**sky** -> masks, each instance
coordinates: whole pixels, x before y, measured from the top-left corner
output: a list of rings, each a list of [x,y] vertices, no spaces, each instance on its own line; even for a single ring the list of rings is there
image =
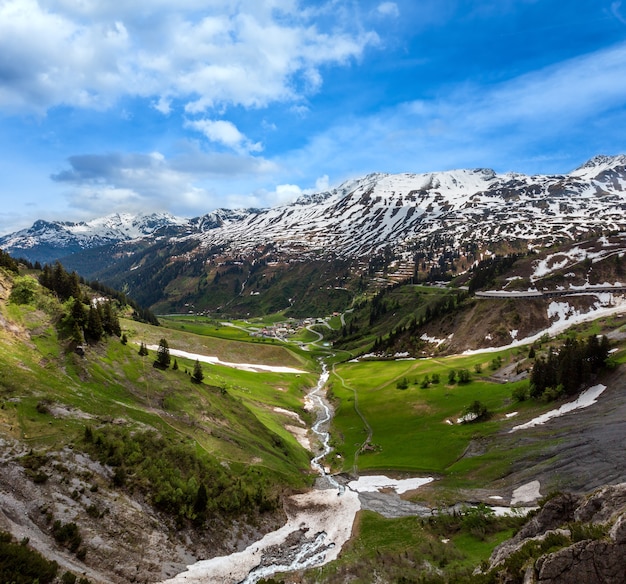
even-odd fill
[[[26,227],[38,219],[80,221],[117,212],[145,213],[166,211],[181,217],[197,217],[218,208],[268,207],[289,202],[303,194],[322,191],[371,172],[418,173],[464,168],[480,168],[536,174],[567,173],[597,154],[626,153],[626,1],[604,0],[199,0],[0,0],[0,235]]]

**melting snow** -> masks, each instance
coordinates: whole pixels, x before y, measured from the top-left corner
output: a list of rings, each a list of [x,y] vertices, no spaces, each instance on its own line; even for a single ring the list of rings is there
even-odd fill
[[[527,503],[535,501],[541,497],[540,490],[540,482],[536,480],[519,487],[513,491],[511,502],[511,505],[515,505],[521,503]]]
[[[375,476],[361,476],[357,481],[352,481],[348,484],[348,488],[357,492],[374,492],[389,488],[394,490],[399,494],[416,489],[433,481],[433,477],[420,478],[398,479],[393,479],[380,474]]]
[[[186,358],[215,365],[220,365],[239,369],[251,372],[258,372],[262,371],[280,373],[295,373],[299,374],[306,373],[305,371],[285,366],[274,366],[259,364],[236,363],[232,362],[225,362],[214,356],[208,356],[170,348],[169,351],[171,356]],[[158,350],[159,345],[147,345],[148,350]]]
[[[537,425],[541,425],[554,418],[558,417],[575,410],[585,408],[595,403],[600,395],[604,392],[606,386],[600,384],[583,391],[575,401],[564,404],[557,409],[545,413],[523,424],[513,427],[510,431],[510,433],[523,429],[531,428]]]
[[[464,351],[464,355],[494,352],[530,344],[538,340],[546,334],[553,336],[562,332],[574,325],[623,312],[626,305],[626,297],[609,293],[597,293],[598,301],[589,312],[581,313],[566,302],[551,302],[548,308],[548,317],[554,320],[549,327],[533,335],[520,339],[516,339],[507,345]]]

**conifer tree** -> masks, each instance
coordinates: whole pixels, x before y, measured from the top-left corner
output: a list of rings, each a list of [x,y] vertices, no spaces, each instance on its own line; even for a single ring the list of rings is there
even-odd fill
[[[196,360],[192,376],[192,381],[195,383],[201,383],[204,378],[204,376],[201,364],[200,364],[199,360]]]
[[[85,339],[90,342],[98,342],[104,333],[101,318],[98,310],[94,306],[90,306],[86,324],[84,329]]]
[[[171,360],[168,341],[163,337],[159,342],[156,359],[153,365],[158,368],[165,369],[170,365]]]

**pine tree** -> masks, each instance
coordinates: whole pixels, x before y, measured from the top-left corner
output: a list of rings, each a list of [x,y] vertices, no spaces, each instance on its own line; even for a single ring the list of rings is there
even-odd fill
[[[156,359],[153,365],[158,368],[165,369],[170,365],[171,360],[168,342],[165,338],[161,338],[159,342]]]
[[[204,373],[203,375],[202,367],[199,361],[200,360],[196,360],[192,376],[192,382],[200,384],[204,378]]]
[[[98,342],[104,333],[101,318],[98,310],[92,306],[91,306],[88,313],[87,322],[84,329],[85,339],[91,342]]]
[[[80,299],[75,297],[72,303],[71,309],[70,313],[73,320],[76,325],[82,328],[85,326],[87,318],[87,314],[85,306]]]

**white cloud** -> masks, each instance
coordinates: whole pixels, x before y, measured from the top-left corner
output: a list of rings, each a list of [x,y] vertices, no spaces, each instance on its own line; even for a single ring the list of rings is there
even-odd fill
[[[613,16],[623,24],[626,24],[626,17],[623,16],[621,12],[622,2],[621,0],[617,1],[612,2],[611,7],[611,12]]]
[[[202,119],[200,120],[189,120],[184,124],[188,127],[200,132],[206,136],[206,138],[213,142],[224,145],[238,152],[258,152],[262,151],[262,145],[259,143],[253,143],[242,134],[232,122],[221,120],[216,120]]]
[[[201,113],[215,107],[231,106],[262,107],[277,101],[298,101],[304,94],[318,90],[322,82],[320,68],[359,58],[367,46],[377,42],[376,34],[336,24],[324,31],[312,12],[302,10],[297,0],[275,0],[270,2],[215,0],[209,3],[193,0],[171,3],[164,0],[141,0],[124,4],[84,0],[78,3],[67,0],[3,0],[0,4],[0,107],[41,111],[60,104],[89,108],[106,108],[124,95],[152,98],[153,107],[169,115],[172,100],[181,100],[189,113]]]
[[[430,100],[424,99],[404,103],[369,116],[344,118],[338,123],[313,136],[304,148],[287,154],[281,161],[283,167],[298,169],[302,176],[316,175],[321,168],[341,180],[375,171],[392,172],[424,172],[454,168],[492,166],[497,169],[525,171],[529,163],[531,172],[537,172],[538,161],[547,168],[556,161],[580,164],[598,148],[598,144],[612,144],[609,153],[615,153],[616,144],[626,145],[621,131],[626,115],[626,42],[614,47],[579,57],[491,87],[466,85],[449,89],[446,96]],[[590,144],[588,128],[591,124],[603,126],[594,138],[597,144]],[[587,137],[581,143],[580,136],[583,128]]]
[[[384,2],[379,4],[377,8],[378,13],[385,16],[400,17],[400,11],[397,4],[394,2]]]
[[[140,212],[149,209],[169,210],[173,213],[186,216],[199,215],[220,207],[247,206],[266,206],[269,202],[261,191],[248,196],[238,194],[249,191],[250,178],[258,180],[278,171],[276,164],[259,157],[246,156],[239,154],[206,153],[190,144],[187,150],[172,158],[165,157],[162,153],[132,154],[83,155],[70,157],[68,168],[52,176],[54,183],[65,188],[65,198],[72,210],[69,215],[91,216],[120,211]],[[289,198],[286,190],[278,188],[278,200]]]
[[[329,188],[329,179],[328,175],[325,175],[320,177],[316,180],[315,189],[316,192],[320,192],[327,191]]]
[[[281,185],[277,185],[275,192],[270,194],[267,198],[272,201],[274,205],[292,202],[302,195],[302,190],[299,186],[291,184],[285,184]]]
[[[172,111],[172,104],[171,99],[165,96],[160,96],[157,101],[154,101],[152,105],[158,111],[167,117]]]

